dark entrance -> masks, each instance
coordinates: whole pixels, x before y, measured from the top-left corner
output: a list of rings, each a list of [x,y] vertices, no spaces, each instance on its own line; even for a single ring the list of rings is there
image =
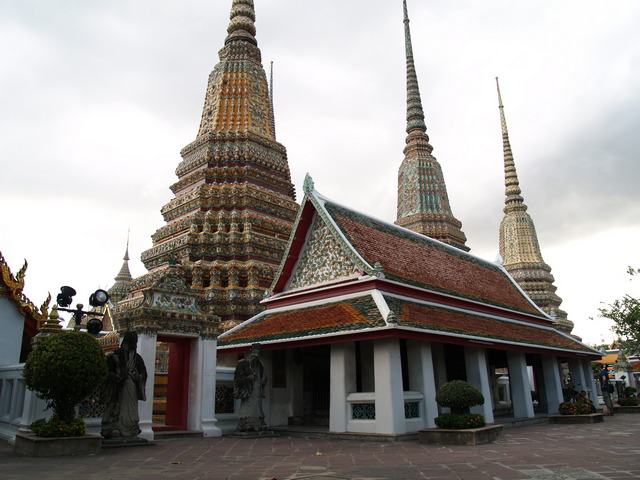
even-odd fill
[[[156,348],[156,370],[154,382],[153,430],[157,431],[168,430],[187,430],[189,373],[190,369],[190,340],[177,337],[159,336]]]
[[[302,358],[303,378],[303,417],[293,419],[293,423],[311,426],[328,426],[329,422],[330,384],[330,345],[301,348],[300,353]]]

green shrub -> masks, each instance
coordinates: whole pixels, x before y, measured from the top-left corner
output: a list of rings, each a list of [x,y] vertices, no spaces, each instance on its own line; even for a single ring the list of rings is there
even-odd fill
[[[78,403],[93,392],[105,379],[107,372],[107,367],[104,353],[95,339],[89,333],[74,331],[59,333],[49,336],[40,341],[28,357],[24,367],[23,374],[27,387],[35,392],[38,397],[47,401],[47,407],[53,409],[54,415],[64,423],[68,423],[75,417],[75,408]]]
[[[450,429],[469,429],[482,427],[486,425],[483,415],[477,414],[444,414],[435,418],[435,423],[439,428]]]
[[[640,400],[636,397],[619,397],[617,403],[621,406],[636,406],[640,405]]]
[[[53,416],[49,420],[45,419],[39,419],[31,424],[30,429],[37,435],[43,437],[60,437],[81,436],[85,434],[86,429],[84,421],[82,418],[75,418],[70,421],[62,421],[57,416]]]
[[[578,400],[572,401],[568,401],[562,402],[559,406],[559,413],[563,415],[584,415],[593,413],[595,410],[592,404],[586,401]]]
[[[481,392],[480,392],[468,382],[460,380],[453,380],[442,385],[436,394],[436,401],[439,405],[450,408],[452,413],[460,414],[464,413],[468,413],[470,407],[484,404],[484,398]]]
[[[577,415],[578,413],[578,404],[574,402],[566,401],[559,404],[559,413],[563,415]]]

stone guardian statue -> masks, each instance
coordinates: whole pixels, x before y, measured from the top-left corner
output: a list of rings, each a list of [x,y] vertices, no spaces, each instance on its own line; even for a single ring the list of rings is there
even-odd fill
[[[139,427],[138,400],[146,400],[145,392],[147,377],[147,371],[142,357],[136,352],[138,338],[136,332],[125,332],[121,347],[107,355],[108,374],[103,389],[101,399],[106,406],[102,419],[101,435],[106,439],[120,439],[136,437],[141,431]]]
[[[239,361],[234,374],[234,397],[241,400],[239,411],[239,417],[237,430],[241,432],[262,432],[265,427],[264,414],[262,406],[262,400],[264,396],[264,388],[267,381],[267,377],[264,371],[264,365],[260,358],[261,347],[260,344],[253,344],[250,352],[246,357]]]

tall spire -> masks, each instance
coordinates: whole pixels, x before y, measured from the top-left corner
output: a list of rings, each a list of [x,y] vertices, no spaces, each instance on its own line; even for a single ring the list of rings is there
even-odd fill
[[[269,119],[274,140],[276,138],[275,119],[274,102],[273,97],[274,99],[273,92],[274,88],[273,65],[273,60],[270,63],[270,69],[269,92]]]
[[[405,40],[407,88],[407,108],[406,145],[403,152],[405,156],[398,173],[398,199],[396,224],[436,239],[466,251],[470,250],[466,245],[466,237],[461,229],[462,224],[452,214],[441,166],[432,154],[433,148],[429,142],[414,60],[406,0],[403,0]]]
[[[196,139],[181,150],[182,160],[176,169],[177,181],[170,187],[175,196],[161,209],[165,223],[152,236],[153,246],[142,254],[142,260],[149,273],[132,281],[131,298],[155,287],[160,279],[180,270],[189,294],[200,299],[204,311],[219,319],[221,331],[236,324],[263,310],[260,301],[269,286],[286,247],[288,238],[298,210],[285,147],[276,141],[272,108],[272,96],[256,39],[254,0],[232,0],[230,20],[224,45],[219,52],[219,59],[209,76],[200,125]]]
[[[420,95],[419,87],[413,54],[408,13],[406,0],[403,0],[405,41],[406,62],[407,100],[407,123],[406,132],[409,134],[414,131],[425,133],[426,131],[425,118]],[[426,134],[423,139],[427,142],[430,140]],[[429,151],[432,152],[432,148],[429,144]]]
[[[227,30],[228,34],[224,44],[227,44],[235,40],[247,41],[257,46],[255,20],[255,12],[253,0],[233,0],[230,17],[230,23]]]
[[[499,248],[504,267],[534,302],[544,311],[557,321],[554,327],[569,334],[573,328],[573,322],[567,319],[567,313],[560,309],[562,299],[557,295],[551,268],[543,260],[534,223],[527,211],[527,207],[522,196],[513,156],[511,149],[498,78],[496,78],[503,143],[505,182],[505,204],[504,211],[505,215],[500,225]]]
[[[123,259],[123,264],[118,274],[114,277],[115,283],[108,291],[110,296],[111,301],[114,305],[125,298],[128,293],[128,288],[132,278],[128,263],[130,259],[128,250],[129,246],[129,241],[130,231],[128,231],[125,253]]]
[[[254,133],[272,140],[276,140],[270,119],[270,102],[266,74],[261,62],[261,53],[256,40],[255,13],[253,0],[233,0],[225,45],[219,52],[220,62],[210,74],[198,135],[198,139],[210,134],[229,133]]]
[[[504,213],[508,213],[514,211],[521,211],[526,212],[527,208],[521,195],[521,191],[512,152],[510,144],[504,111],[499,84],[498,77],[496,77],[497,88],[503,141],[505,180],[505,191],[506,197],[505,202]]]

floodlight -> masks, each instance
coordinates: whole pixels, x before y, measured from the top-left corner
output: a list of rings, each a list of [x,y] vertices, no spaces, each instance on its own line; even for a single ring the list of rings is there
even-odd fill
[[[94,318],[89,319],[86,325],[87,332],[93,335],[97,335],[99,334],[103,327],[103,323],[99,319],[94,317]]]
[[[90,305],[96,307],[105,305],[109,299],[109,295],[107,291],[100,289],[91,294],[89,301]]]
[[[71,287],[67,286],[63,286],[61,289],[61,293],[57,295],[56,302],[61,307],[68,307],[72,303],[72,298],[76,293],[75,289]]]

